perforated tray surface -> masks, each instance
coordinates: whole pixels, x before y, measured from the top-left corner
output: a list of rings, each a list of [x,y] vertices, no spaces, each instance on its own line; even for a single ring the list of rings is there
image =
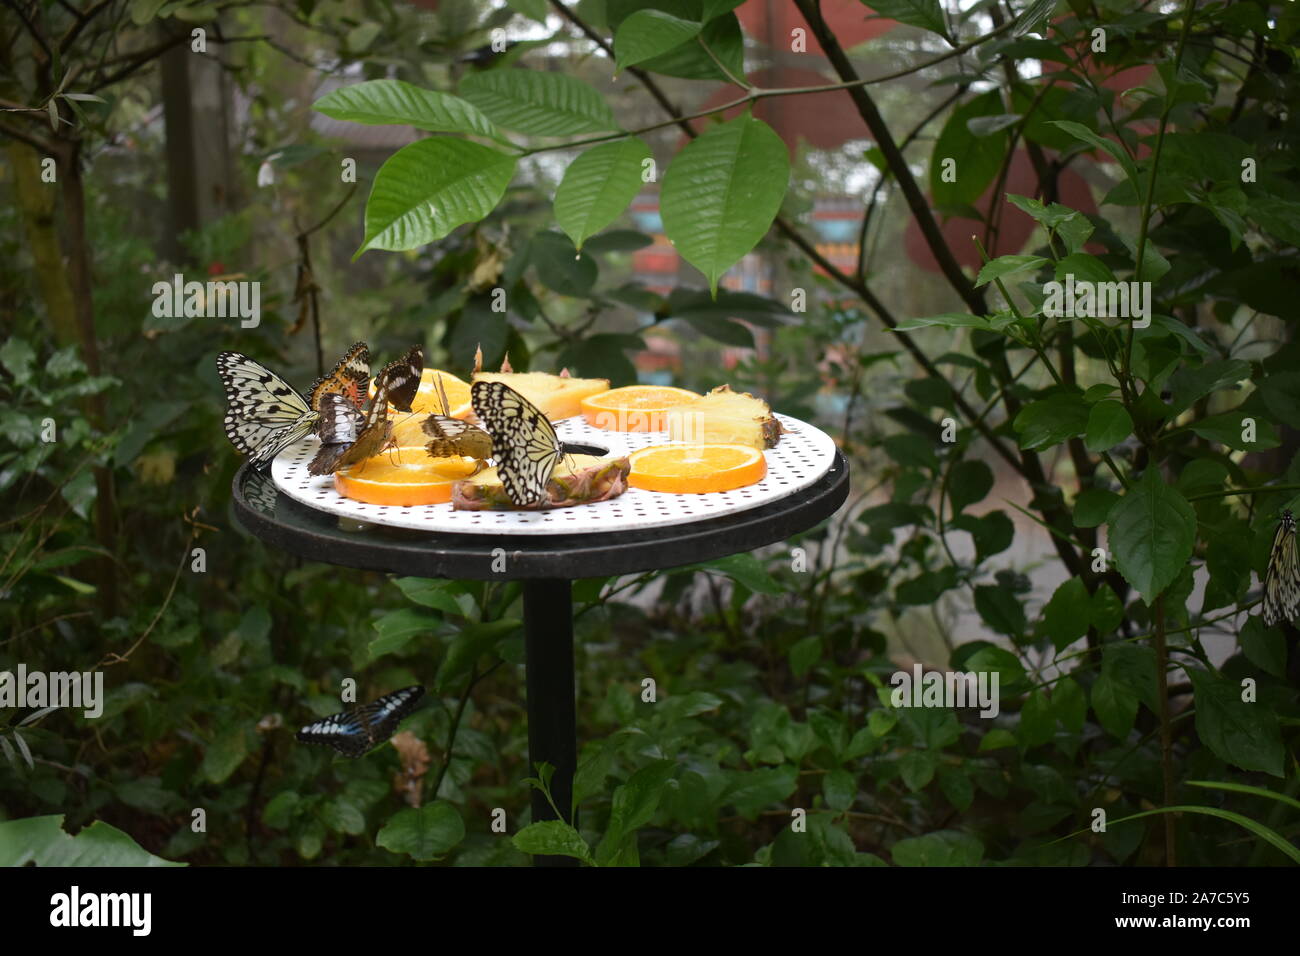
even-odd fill
[[[778,413],[777,417],[787,430],[776,447],[765,451],[769,471],[762,481],[733,491],[702,494],[667,494],[632,488],[612,500],[544,511],[457,511],[450,503],[408,507],[362,503],[343,497],[335,489],[333,476],[310,476],[306,469],[320,444],[313,435],[281,452],[271,467],[275,485],[290,497],[315,509],[363,522],[437,533],[501,535],[544,535],[635,530],[685,523],[729,514],[771,503],[813,484],[828,471],[836,458],[834,441],[817,427]],[[556,430],[562,440],[608,447],[610,456],[619,456],[650,445],[669,443],[666,432],[616,432],[592,428],[580,416],[556,422]]]

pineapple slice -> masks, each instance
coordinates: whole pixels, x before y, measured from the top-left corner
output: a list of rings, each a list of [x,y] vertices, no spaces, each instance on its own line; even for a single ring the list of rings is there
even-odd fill
[[[500,381],[517,391],[553,421],[582,414],[581,403],[583,399],[610,390],[609,379],[584,379],[538,372],[517,373],[505,371],[501,372],[478,372],[473,375],[473,381]]]
[[[488,468],[469,478],[457,481],[452,489],[452,506],[458,510],[547,510],[606,500],[620,495],[628,489],[629,459],[625,456],[616,458],[585,455],[567,455],[556,467],[547,485],[547,500],[525,508],[515,505],[506,493],[495,467]]]
[[[746,445],[760,450],[777,446],[783,429],[779,421],[773,416],[767,403],[747,393],[733,392],[729,385],[723,384],[698,400],[667,409],[667,423],[670,440],[691,443],[721,443]]]

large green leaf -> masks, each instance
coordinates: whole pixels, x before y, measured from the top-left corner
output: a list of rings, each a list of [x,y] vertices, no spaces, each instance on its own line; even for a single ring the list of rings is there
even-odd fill
[[[523,852],[535,855],[560,855],[573,857],[594,865],[594,861],[589,847],[577,830],[562,821],[550,820],[533,823],[519,831],[512,839],[515,847]]]
[[[615,33],[614,44],[617,66],[620,70],[658,56],[694,39],[701,31],[703,25],[698,22],[682,19],[659,10],[643,9],[634,12],[621,23]]]
[[[1198,736],[1219,758],[1242,769],[1263,771],[1279,777],[1283,776],[1285,753],[1275,715],[1269,705],[1258,701],[1249,703],[1242,700],[1242,689],[1239,683],[1197,668],[1185,667],[1194,689],[1195,721]]]
[[[447,137],[436,137],[411,143],[390,157],[377,173],[365,211],[365,238],[353,260],[369,249],[401,250],[412,249],[446,236],[459,225],[484,218],[496,206],[514,174],[516,158],[473,142]]]
[[[570,163],[555,194],[554,207],[556,222],[579,250],[587,238],[602,230],[621,215],[642,187],[642,164],[652,153],[640,139],[629,138],[590,148]]]
[[[461,132],[499,138],[500,133],[488,118],[475,106],[456,96],[426,89],[396,79],[380,79],[360,83],[335,90],[316,101],[312,108],[334,119],[370,125],[405,124],[433,132]]]
[[[73,836],[63,829],[64,815],[58,814],[0,822],[0,867],[22,867],[32,863],[41,867],[117,867],[134,866],[163,867],[184,866],[188,864],[164,860],[145,851],[126,833],[102,821],[95,821]]]
[[[1157,594],[1172,583],[1191,557],[1196,536],[1197,519],[1194,511],[1181,494],[1163,480],[1154,464],[1138,482],[1134,483],[1110,511],[1107,524],[1109,544],[1114,553],[1117,567],[1126,580],[1138,590],[1148,605],[1153,603]]]
[[[665,173],[661,198],[661,212],[667,237],[674,242],[679,254],[706,275],[715,294],[719,277],[757,244],[772,224],[786,192],[790,169],[787,149],[778,135],[766,124],[748,115],[712,128],[679,152]]]
[[[464,823],[455,807],[443,800],[415,809],[403,809],[394,814],[376,836],[375,843],[391,852],[408,855],[416,860],[425,861],[436,859],[444,855],[463,840],[465,835]]]
[[[936,207],[972,205],[992,182],[1001,166],[1006,149],[1008,133],[1004,130],[985,136],[977,136],[967,127],[968,120],[1005,113],[1005,109],[999,92],[993,89],[962,105],[951,113],[936,142],[931,155],[930,174],[930,190]],[[944,182],[945,170],[952,168],[952,182]],[[956,166],[947,167],[943,160],[952,160]]]
[[[532,136],[559,137],[617,129],[617,124],[606,100],[592,87],[578,78],[565,73],[515,69],[497,69],[469,74],[461,83],[460,94],[500,126]]]
[[[1084,433],[1087,427],[1090,409],[1079,392],[1053,395],[1025,406],[1018,414],[1012,425],[1018,434],[1020,447],[1033,451],[1042,451],[1068,439]]]
[[[1123,404],[1114,400],[1103,400],[1092,406],[1088,417],[1085,435],[1085,444],[1088,450],[1095,453],[1104,452],[1128,438],[1133,430],[1133,421]]]

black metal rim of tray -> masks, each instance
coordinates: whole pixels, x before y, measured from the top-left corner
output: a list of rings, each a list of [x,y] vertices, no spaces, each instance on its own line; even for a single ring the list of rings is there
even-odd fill
[[[850,475],[846,459],[838,451],[830,470],[815,483],[778,501],[729,515],[644,530],[562,535],[490,535],[429,533],[368,524],[363,530],[344,530],[356,523],[302,504],[280,492],[269,475],[242,465],[232,483],[233,505],[238,522],[261,541],[307,559],[361,569],[419,577],[482,580],[523,580],[523,590],[530,770],[543,761],[555,766],[551,794],[569,823],[577,751],[571,584],[576,579],[672,568],[756,549],[802,532],[835,513],[847,498]],[[535,821],[557,818],[542,793],[533,792],[532,816]],[[569,857],[536,857],[539,865],[578,865]]]

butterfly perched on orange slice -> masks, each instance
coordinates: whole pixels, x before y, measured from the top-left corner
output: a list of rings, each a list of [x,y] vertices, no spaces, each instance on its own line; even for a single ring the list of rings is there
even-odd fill
[[[329,474],[377,455],[392,443],[393,424],[387,415],[390,403],[399,410],[408,411],[419,385],[423,366],[422,346],[414,346],[402,357],[388,364],[375,379],[376,390],[368,413],[364,415],[344,396],[336,393],[324,395],[321,415],[317,430],[323,444],[307,468],[310,475]]]

